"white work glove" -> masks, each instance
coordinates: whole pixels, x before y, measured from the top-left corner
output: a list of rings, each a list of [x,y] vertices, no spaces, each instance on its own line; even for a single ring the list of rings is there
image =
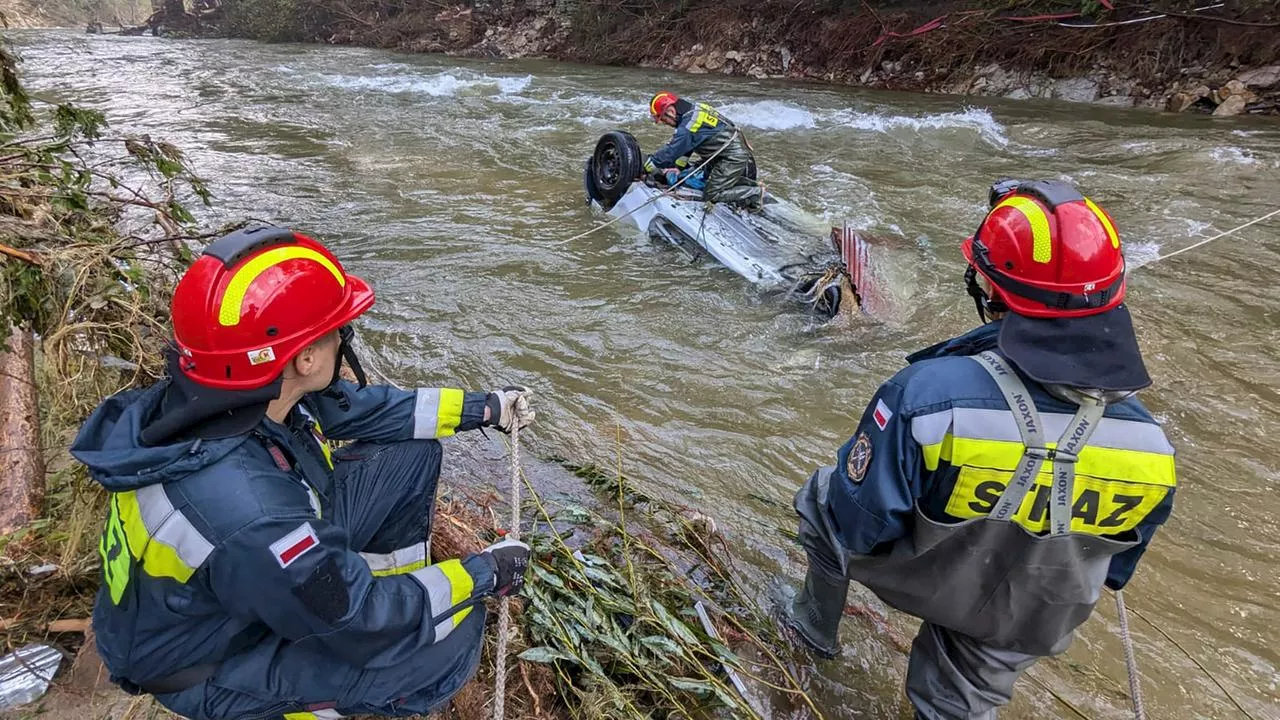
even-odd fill
[[[510,433],[514,423],[519,422],[519,427],[523,429],[533,422],[536,417],[536,412],[532,410],[528,398],[531,393],[521,386],[506,386],[502,390],[489,393],[487,400],[489,411],[489,419],[485,425],[495,427],[505,433]]]

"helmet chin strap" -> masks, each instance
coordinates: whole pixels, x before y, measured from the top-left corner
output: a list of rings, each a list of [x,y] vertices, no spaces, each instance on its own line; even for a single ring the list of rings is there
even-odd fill
[[[1009,311],[1007,306],[1001,299],[992,299],[982,288],[978,282],[976,269],[971,264],[967,269],[964,276],[967,294],[974,299],[977,312],[983,324],[989,322],[988,313],[1003,313]]]
[[[358,388],[363,389],[367,384],[367,377],[353,347],[352,340],[355,333],[348,324],[339,330],[340,338],[340,345],[335,361],[333,375],[331,381],[322,394],[337,399],[342,410],[349,410],[350,404],[344,394],[337,390],[336,386],[340,379],[340,373],[344,360],[351,369],[357,380]]]

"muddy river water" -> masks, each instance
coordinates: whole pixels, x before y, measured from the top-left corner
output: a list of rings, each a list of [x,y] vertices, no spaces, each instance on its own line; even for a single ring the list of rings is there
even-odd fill
[[[650,490],[682,498],[724,527],[758,587],[799,580],[803,559],[781,530],[794,527],[790,496],[816,465],[831,463],[877,384],[901,367],[905,353],[969,329],[978,321],[963,288],[959,243],[983,216],[988,184],[999,175],[1072,179],[1114,215],[1131,261],[1130,302],[1154,386],[1142,394],[1180,452],[1177,505],[1125,595],[1142,617],[1131,619],[1151,718],[1242,718],[1230,699],[1172,641],[1193,655],[1256,718],[1280,718],[1280,444],[1280,322],[1278,218],[1164,263],[1140,264],[1280,207],[1280,127],[1272,121],[1179,116],[1079,105],[889,94],[821,86],[528,61],[476,61],[329,47],[97,37],[57,31],[12,32],[28,82],[43,96],[103,109],[117,132],[147,132],[184,147],[217,196],[208,221],[258,217],[315,233],[376,287],[379,301],[360,326],[373,361],[400,382],[488,389],[518,381],[536,390],[538,451],[622,465]],[[715,104],[747,130],[769,188],[827,223],[847,222],[878,238],[879,282],[892,301],[882,318],[822,324],[710,262],[692,260],[621,225],[566,243],[601,220],[583,202],[581,162],[602,132],[625,127],[650,150],[669,132],[647,123],[645,101],[663,86]],[[1047,687],[1091,718],[1131,718],[1116,616],[1108,594],[1069,652],[1032,670],[1006,718],[1078,718]],[[866,617],[843,623],[844,659],[821,667],[811,680],[829,718],[909,717],[900,691],[905,658]],[[915,621],[887,613],[891,627],[910,638]]]

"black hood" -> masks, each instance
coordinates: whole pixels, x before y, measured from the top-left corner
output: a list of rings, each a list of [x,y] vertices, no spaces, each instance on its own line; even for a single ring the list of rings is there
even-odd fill
[[[206,387],[194,382],[181,371],[178,364],[179,353],[171,347],[166,354],[167,369],[169,375],[159,408],[142,429],[140,439],[146,445],[155,446],[178,440],[196,439],[209,440],[233,437],[247,433],[259,424],[266,413],[269,403],[280,396],[282,379],[278,378],[267,386],[251,390],[224,390]]]

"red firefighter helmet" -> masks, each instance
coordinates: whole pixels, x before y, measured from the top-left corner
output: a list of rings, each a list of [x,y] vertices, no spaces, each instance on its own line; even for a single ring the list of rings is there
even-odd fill
[[[650,110],[651,116],[656,123],[659,117],[670,107],[676,104],[679,98],[676,94],[668,91],[661,91],[654,95],[650,102]]]
[[[267,386],[280,375],[285,365],[303,348],[353,320],[374,304],[374,292],[362,279],[346,273],[337,258],[321,244],[304,235],[283,228],[264,226],[235,232],[211,243],[178,283],[172,301],[174,335],[181,357],[178,365],[189,378],[204,386],[229,390],[243,390]]]
[[[991,304],[1001,303],[1014,313],[1035,318],[1063,318],[1095,315],[1118,307],[1125,297],[1125,262],[1114,223],[1106,212],[1067,184],[1039,181],[1023,182],[1009,181],[992,186],[991,209],[973,237],[962,243],[962,252],[971,267],[990,281],[992,288]]]

